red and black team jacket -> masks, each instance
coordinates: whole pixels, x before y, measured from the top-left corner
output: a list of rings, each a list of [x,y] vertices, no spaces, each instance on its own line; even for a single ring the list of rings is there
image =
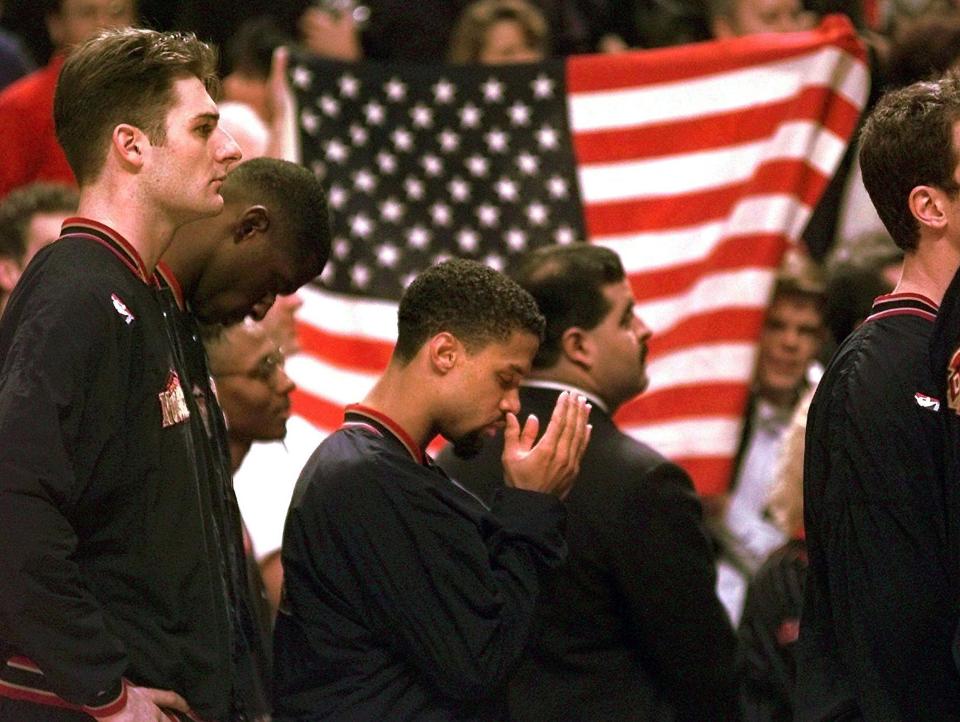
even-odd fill
[[[805,530],[809,565],[806,578],[797,652],[796,720],[866,719],[871,720],[960,720],[960,679],[955,662],[958,562],[956,553],[957,479],[946,463],[958,438],[950,429],[954,415],[943,392],[946,364],[933,364],[931,349],[939,308],[931,299],[915,294],[898,293],[879,297],[866,321],[844,341],[829,363],[812,402],[808,416],[804,462]]]
[[[205,441],[203,425],[184,360],[177,354],[171,308],[134,249],[113,231],[89,220],[69,219],[62,238],[38,254],[25,271],[0,324],[0,661],[0,695],[42,703],[79,706],[109,703],[121,694],[121,681],[179,692],[203,720],[243,719],[238,693],[249,662],[242,629],[242,604],[236,567],[240,535],[233,498]]]

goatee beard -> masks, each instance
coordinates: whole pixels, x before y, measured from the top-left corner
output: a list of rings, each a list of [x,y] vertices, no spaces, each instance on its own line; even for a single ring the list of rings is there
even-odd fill
[[[482,451],[484,439],[480,431],[472,432],[458,439],[453,442],[453,452],[459,459],[468,460],[477,456]]]

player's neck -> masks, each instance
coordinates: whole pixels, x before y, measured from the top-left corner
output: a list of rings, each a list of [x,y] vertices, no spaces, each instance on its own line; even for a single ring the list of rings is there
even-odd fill
[[[960,263],[960,253],[951,245],[943,241],[934,246],[922,247],[914,252],[906,254],[900,279],[893,293],[910,293],[922,295],[939,305]]]
[[[138,253],[148,272],[152,272],[160,258],[171,242],[177,225],[155,209],[145,208],[127,193],[115,192],[105,188],[82,190],[77,215],[104,224],[122,236]]]
[[[385,415],[406,432],[417,445],[423,448],[435,435],[434,422],[429,409],[429,392],[416,386],[416,378],[410,378],[406,368],[397,368],[392,364],[360,403]]]
[[[252,444],[250,441],[241,440],[231,437],[227,439],[231,461],[231,475],[236,473],[250,449]]]

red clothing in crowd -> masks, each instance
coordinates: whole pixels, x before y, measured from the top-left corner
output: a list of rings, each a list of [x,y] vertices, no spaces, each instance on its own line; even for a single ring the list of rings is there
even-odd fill
[[[53,100],[57,79],[64,60],[63,55],[55,55],[47,66],[23,78],[4,89],[0,95],[0,153],[0,197],[7,195],[11,190],[34,181],[60,181],[75,185],[75,180],[62,149],[56,139],[53,116]]]

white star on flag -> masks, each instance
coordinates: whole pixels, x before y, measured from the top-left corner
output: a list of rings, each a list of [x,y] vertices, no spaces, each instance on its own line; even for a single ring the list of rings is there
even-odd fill
[[[458,134],[450,129],[444,129],[438,136],[438,140],[443,151],[447,153],[452,153],[458,150],[460,143],[460,138]]]
[[[359,146],[365,145],[368,139],[368,131],[362,126],[354,123],[350,128],[351,139],[354,145]]]
[[[315,135],[320,123],[319,118],[312,112],[308,109],[304,109],[301,113],[300,120],[301,125],[308,134]]]
[[[350,225],[352,233],[360,238],[366,238],[373,232],[374,226],[373,222],[365,214],[359,213],[350,218]]]
[[[319,107],[326,116],[330,117],[334,117],[338,115],[340,110],[340,104],[336,99],[329,95],[322,95],[319,101]]]
[[[404,187],[408,197],[412,200],[420,200],[424,197],[425,189],[422,181],[413,177],[407,177],[404,182]]]
[[[495,206],[488,204],[482,204],[477,207],[476,212],[480,225],[488,228],[496,226],[499,221],[500,209]]]
[[[300,89],[305,90],[311,85],[313,76],[311,72],[307,68],[298,65],[293,68],[292,73],[292,81],[293,85]]]
[[[517,156],[517,164],[521,171],[526,175],[533,175],[537,173],[539,169],[539,161],[537,157],[527,152],[523,152]]]
[[[574,230],[568,226],[562,225],[557,227],[554,235],[554,239],[557,244],[564,245],[568,245],[572,243],[576,240],[576,236]]]
[[[388,81],[384,87],[388,100],[395,102],[401,102],[406,98],[407,88],[405,84],[397,78],[394,78]]]
[[[335,209],[340,209],[345,204],[348,199],[349,194],[344,188],[339,185],[335,184],[330,187],[328,198],[331,206]]]
[[[377,182],[377,177],[367,169],[363,168],[356,172],[353,177],[355,187],[361,191],[369,194],[376,188]]]
[[[398,249],[393,244],[384,243],[377,248],[377,259],[379,264],[383,267],[392,268],[396,266],[400,256]]]
[[[444,166],[442,159],[435,155],[431,154],[427,154],[422,158],[421,163],[427,176],[432,177],[436,177],[442,175]]]
[[[347,98],[353,99],[357,97],[360,89],[360,81],[354,76],[348,73],[340,77],[338,83],[341,95]]]
[[[447,104],[453,101],[456,91],[456,86],[445,79],[440,79],[432,88],[435,101],[439,104]]]
[[[461,123],[465,128],[475,128],[479,126],[482,115],[482,113],[479,108],[471,103],[468,103],[463,106],[459,112]]]
[[[389,198],[380,205],[381,217],[388,222],[396,223],[404,216],[404,206],[394,198]]]
[[[531,111],[530,107],[517,100],[514,104],[509,107],[508,111],[512,124],[519,127],[525,126],[530,122]]]
[[[354,285],[360,288],[364,288],[369,284],[371,275],[369,270],[364,264],[356,264],[351,271],[351,278]]]
[[[477,177],[483,177],[487,174],[489,166],[489,161],[481,155],[474,155],[469,157],[465,160],[465,164],[471,174]]]
[[[544,125],[537,131],[536,136],[541,149],[548,150],[556,149],[559,143],[559,137],[556,130],[549,126]]]
[[[537,226],[543,225],[547,221],[548,215],[548,208],[540,202],[533,202],[526,208],[526,214],[531,224]]]
[[[495,190],[502,201],[511,202],[516,200],[518,196],[518,190],[515,182],[506,177],[501,177],[495,185]]]
[[[491,153],[505,153],[508,148],[509,137],[507,133],[497,128],[493,128],[491,131],[484,135],[484,139]]]
[[[332,249],[334,256],[340,260],[344,260],[350,253],[352,245],[346,238],[338,237],[333,240]]]
[[[507,245],[515,252],[523,251],[526,247],[527,243],[527,235],[521,230],[517,228],[511,228],[506,232],[506,236]]]
[[[490,254],[483,259],[483,263],[498,271],[503,272],[504,268],[504,262],[501,256],[494,254]]]
[[[554,81],[546,75],[540,74],[531,84],[535,99],[549,99],[553,96]]]
[[[363,110],[368,124],[378,126],[383,124],[386,116],[386,111],[383,105],[375,100],[372,100],[364,106]]]
[[[476,251],[479,246],[479,235],[473,229],[465,228],[458,232],[456,239],[459,247],[464,253],[471,253]]]
[[[409,111],[415,128],[430,128],[433,123],[433,113],[431,109],[424,105],[418,104]]]
[[[481,87],[485,101],[489,103],[494,102],[501,102],[503,99],[504,87],[501,82],[494,78],[489,78]]]
[[[329,161],[337,163],[343,163],[347,158],[349,154],[349,148],[339,140],[335,138],[327,142],[325,156]]]
[[[396,157],[385,151],[378,153],[376,160],[381,173],[389,175],[395,172],[397,168],[397,162]]]
[[[400,127],[393,131],[394,132],[390,136],[396,148],[401,151],[410,151],[413,146],[413,137],[411,133],[404,128]]]
[[[452,219],[452,214],[449,206],[441,202],[437,202],[430,207],[429,211],[435,225],[440,226],[448,226]]]
[[[566,180],[560,176],[554,175],[549,178],[547,182],[547,188],[552,198],[559,199],[565,199],[568,195],[568,185]]]
[[[408,244],[414,248],[422,250],[429,246],[431,235],[430,231],[420,225],[412,226],[407,234]]]
[[[454,176],[448,185],[448,189],[453,200],[459,202],[466,202],[470,197],[471,189],[469,184],[463,179],[458,176]]]

